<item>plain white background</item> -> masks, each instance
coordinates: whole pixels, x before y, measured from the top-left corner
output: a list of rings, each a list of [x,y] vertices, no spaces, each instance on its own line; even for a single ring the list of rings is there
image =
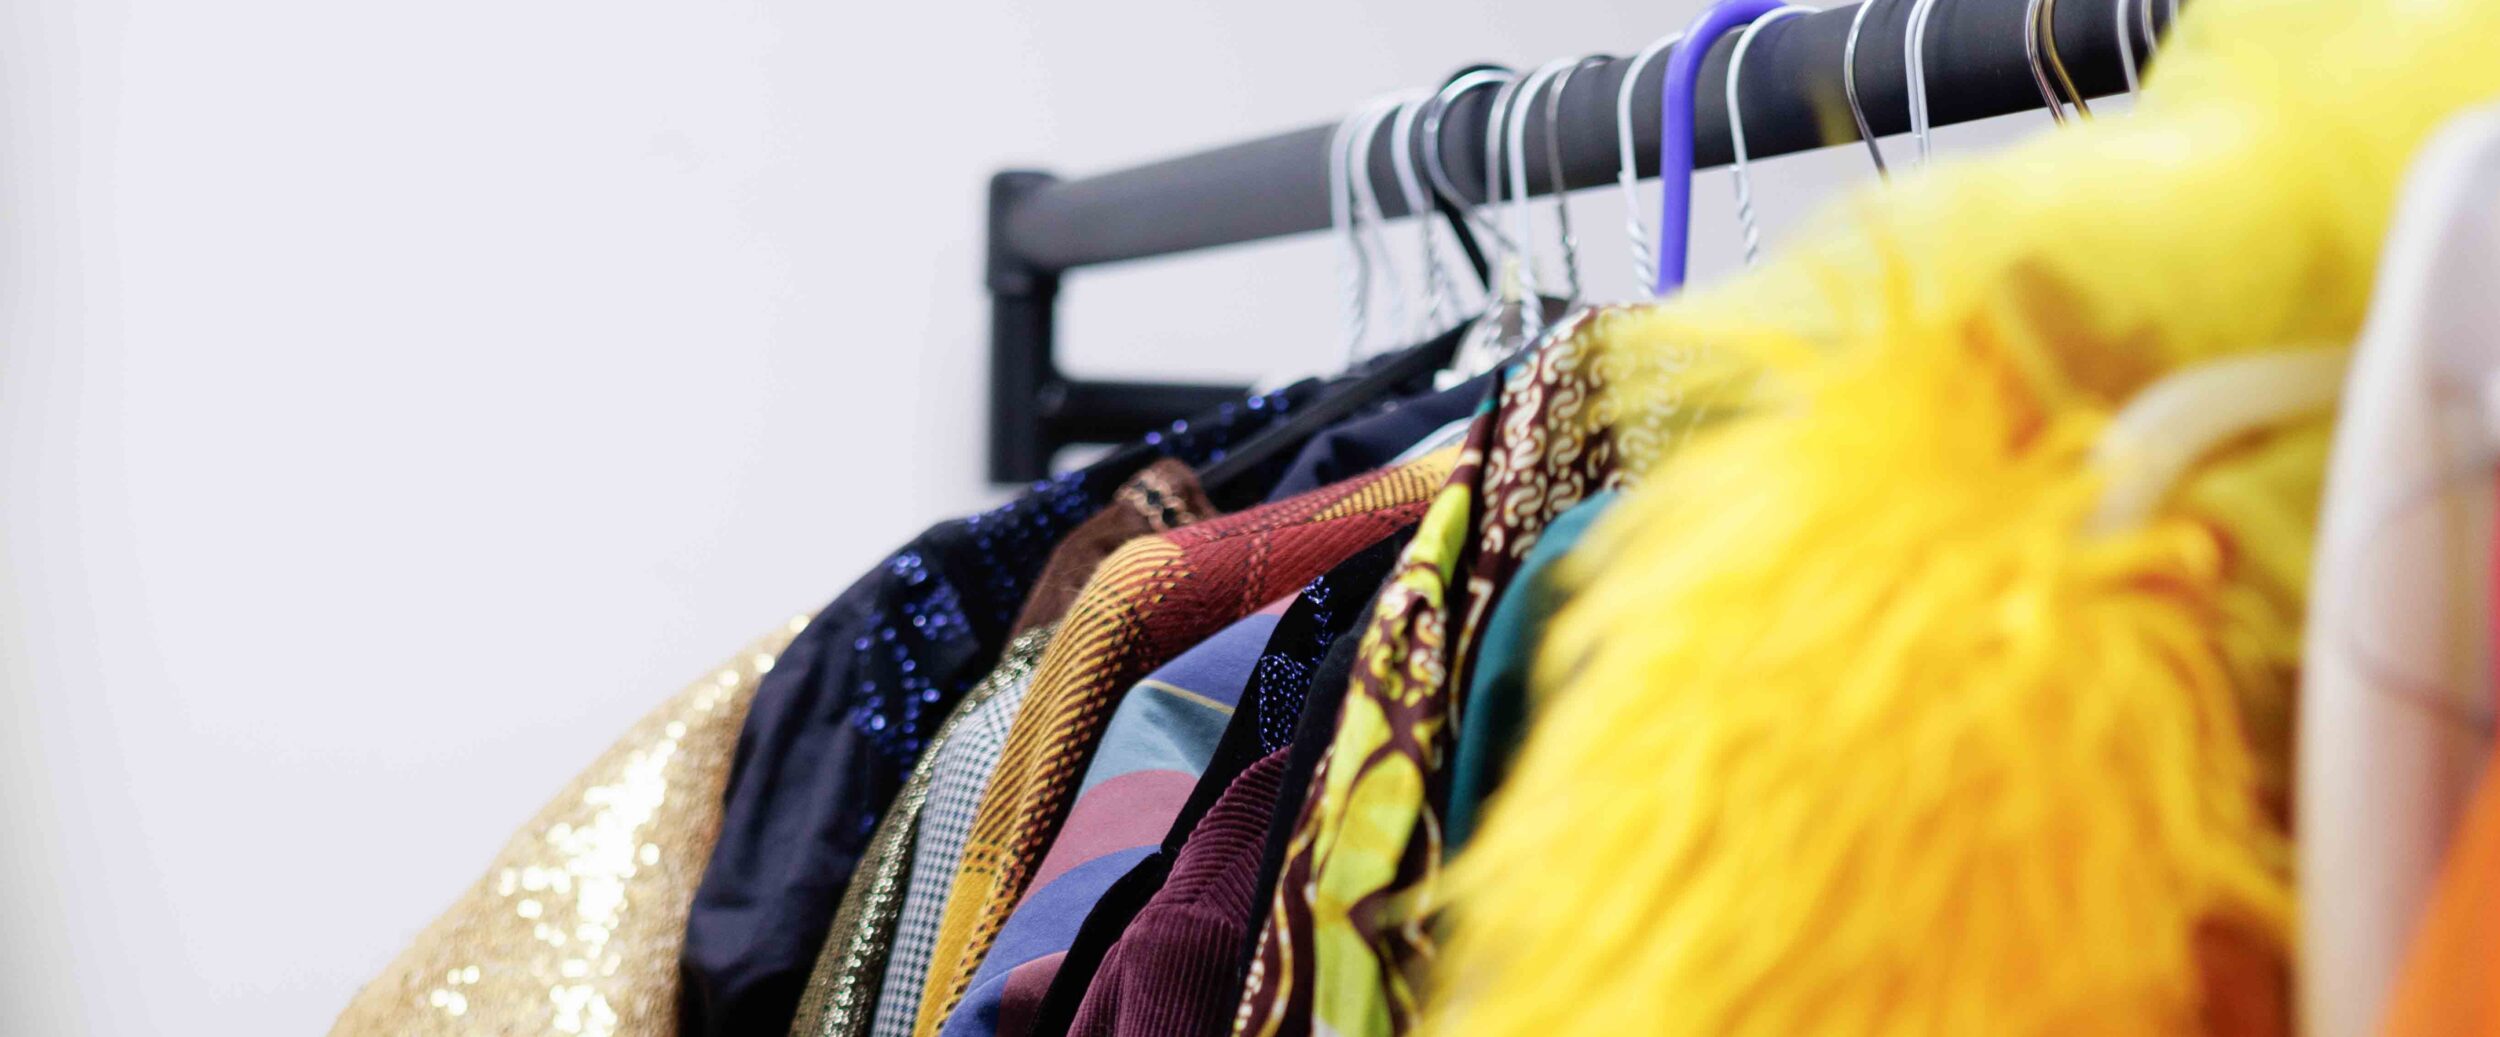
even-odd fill
[[[0,7],[0,916],[0,1033],[311,1033],[473,876],[508,833],[634,717],[752,636],[838,592],[854,574],[928,522],[996,499],[982,479],[984,315],[978,264],[983,183],[1003,164],[1090,171],[1337,117],[1366,96],[1432,82],[1464,62],[1637,50],[1699,5],[1468,0],[1086,0],[1048,5],[536,0],[388,5],[282,0],[16,0]],[[1332,251],[1309,238],[1073,278],[1062,327],[1072,367],[1098,373],[1274,379],[1321,371],[1341,355]],[[1873,181],[1861,151],[1839,148],[1764,166],[1757,186],[1771,240],[1836,190]],[[1724,172],[1697,184],[1696,265],[1704,277],[1732,266],[1736,239]],[[1600,296],[1624,290],[1620,206],[1596,191],[1578,212]],[[1956,134],[1967,147],[2046,125],[2027,119]]]

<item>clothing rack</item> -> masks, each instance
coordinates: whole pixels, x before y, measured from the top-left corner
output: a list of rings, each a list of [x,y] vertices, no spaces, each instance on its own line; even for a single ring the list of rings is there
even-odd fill
[[[1244,387],[1070,379],[1054,363],[1054,311],[1063,273],[1074,270],[1321,230],[1330,225],[1326,164],[1333,124],[1310,127],[1077,180],[1025,169],[998,172],[990,185],[986,282],[992,298],[990,476],[1013,483],[1046,476],[1057,450],[1070,444],[1121,442],[1241,397]],[[1843,56],[1856,5],[1781,20],[1761,30],[1747,55],[1742,88],[1749,155],[1757,159],[1859,140],[1842,85]],[[1936,0],[1924,36],[1930,121],[1938,126],[2040,109],[2043,101],[2025,50],[2028,0]],[[1618,166],[1614,101],[1632,58],[1625,56],[1575,73],[1558,103],[1564,187],[1573,190],[1615,182]],[[2095,98],[2125,89],[2115,4],[2147,4],[2156,26],[2166,29],[2170,5],[2162,0],[2068,0],[2042,11],[2077,92]],[[1910,126],[1903,50],[1912,0],[1878,0],[1860,30],[1854,77],[1865,118],[1878,136],[1906,132]],[[1493,91],[1472,91],[1448,107],[1439,142],[1445,167],[1463,190],[1483,184],[1484,133]],[[1720,39],[1702,66],[1696,111],[1695,168],[1723,165],[1732,159],[1723,84],[1736,33]],[[1668,63],[1662,56],[1643,68],[1631,116],[1641,177],[1656,175],[1662,82]],[[1382,132],[1367,159],[1387,217],[1407,216],[1403,198],[1394,188],[1391,133]],[[1554,192],[1540,149],[1528,164],[1531,196]],[[1526,141],[1545,140],[1545,104],[1527,105]],[[2132,30],[2141,10],[2130,5],[2126,16]],[[2147,41],[2130,31],[2140,59]]]

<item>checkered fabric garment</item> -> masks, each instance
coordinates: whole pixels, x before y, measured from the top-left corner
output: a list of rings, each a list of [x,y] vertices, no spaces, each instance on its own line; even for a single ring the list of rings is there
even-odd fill
[[[916,1021],[928,968],[955,875],[984,792],[1001,757],[1015,719],[1033,682],[1032,660],[1024,660],[1020,675],[963,718],[959,728],[939,750],[912,853],[910,875],[870,1033],[876,1037],[908,1037]],[[1033,659],[1037,661],[1050,638],[1035,638]]]
[[[946,745],[1005,688],[1025,682],[1056,625],[1024,631],[1009,643],[999,665],[967,694],[928,742],[903,789],[885,814],[836,913],[830,935],[811,974],[790,1032],[795,1037],[865,1037],[869,1032],[909,882],[912,852],[918,841],[930,789]]]

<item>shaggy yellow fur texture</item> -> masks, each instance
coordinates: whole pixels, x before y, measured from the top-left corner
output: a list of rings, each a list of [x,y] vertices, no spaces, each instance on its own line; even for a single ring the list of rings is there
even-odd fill
[[[1693,429],[1572,560],[1582,590],[1542,650],[1531,739],[1450,882],[1453,943],[1437,966],[1430,1032],[1467,1035],[2168,1034],[2265,1031],[2281,1027],[2294,910],[2285,815],[2300,618],[2326,438],[2324,420],[2250,435],[2209,457],[2142,529],[2094,540],[2079,530],[2105,477],[2086,463],[2096,434],[2135,391],[2186,364],[2247,351],[2350,340],[2359,326],[2397,183],[2415,147],[2444,116],[2500,91],[2500,0],[2197,0],[2164,51],[2139,108],[1857,195],[1780,259],[1734,282],[1610,324],[1608,414],[1677,405]]]

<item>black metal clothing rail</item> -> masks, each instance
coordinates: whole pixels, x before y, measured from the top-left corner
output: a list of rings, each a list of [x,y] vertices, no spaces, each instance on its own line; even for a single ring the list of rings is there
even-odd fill
[[[1076,381],[1061,375],[1054,362],[1053,313],[1061,274],[1070,270],[1315,231],[1330,225],[1326,168],[1332,123],[1071,181],[1032,171],[999,172],[991,185],[987,282],[993,299],[991,477],[1018,482],[1046,475],[1053,455],[1068,443],[1121,441],[1240,396],[1241,387]],[[1759,158],[1858,141],[1842,82],[1844,51],[1855,5],[1781,20],[1761,30],[1747,55],[1742,88],[1749,155]],[[1944,125],[2039,109],[2043,101],[2025,50],[2027,0],[1937,0],[1926,28],[1924,61],[1931,123]],[[1613,183],[1618,173],[1615,101],[1629,56],[1586,68],[1571,77],[1557,107],[1565,190]],[[1854,76],[1864,115],[1878,136],[1906,132],[1910,125],[1903,43],[1912,0],[1878,0],[1861,28]],[[2150,4],[2157,23],[2166,22],[2164,0],[2062,0],[2047,11],[2058,53],[2081,94],[2098,98],[2124,89],[2113,3]],[[1484,135],[1493,91],[1472,91],[1448,107],[1439,142],[1443,164],[1463,190],[1483,185]],[[1696,166],[1717,166],[1732,158],[1723,88],[1735,33],[1713,47],[1701,70],[1696,113]],[[1650,61],[1634,91],[1632,123],[1641,176],[1656,175],[1662,82],[1668,61]],[[1386,216],[1408,215],[1393,178],[1393,135],[1383,131],[1367,159]],[[1543,101],[1526,107],[1530,194],[1554,192],[1541,148],[1546,132]]]

